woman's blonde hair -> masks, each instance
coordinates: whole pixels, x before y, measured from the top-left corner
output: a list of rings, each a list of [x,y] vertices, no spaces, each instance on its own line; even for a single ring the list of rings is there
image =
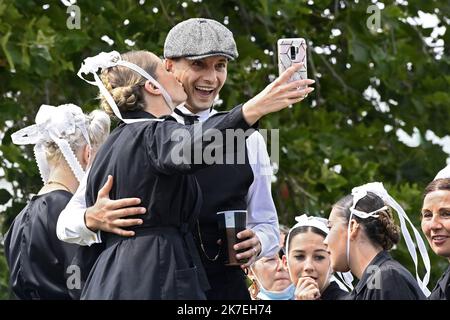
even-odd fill
[[[132,69],[122,66],[116,66],[114,67],[103,70],[100,77],[103,83],[113,98],[118,107],[121,112],[143,110],[145,106],[144,97],[142,87],[145,83],[148,80]],[[137,65],[143,69],[157,80],[156,74],[155,74],[158,63],[153,54],[147,51],[131,51],[121,55],[122,59]],[[101,107],[111,116],[115,116],[109,104],[103,96],[101,96]]]

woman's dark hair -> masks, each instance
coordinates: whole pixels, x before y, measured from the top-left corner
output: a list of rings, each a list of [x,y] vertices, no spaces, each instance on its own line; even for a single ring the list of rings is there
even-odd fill
[[[326,238],[327,234],[323,231],[315,227],[311,226],[300,226],[302,227],[298,227],[292,230],[288,237],[286,236],[284,245],[285,249],[287,244],[288,244],[290,248],[292,240],[296,235],[305,233],[310,232],[317,234]],[[288,239],[290,241],[287,243]]]
[[[373,217],[365,218],[361,218],[354,215],[352,216],[357,222],[363,226],[368,237],[373,243],[381,246],[384,250],[388,250],[392,248],[394,244],[398,243],[400,239],[400,232],[399,227],[395,224],[390,207],[389,209],[377,212],[378,218]],[[365,212],[371,212],[381,208],[386,205],[383,200],[375,194],[369,191],[366,196],[359,200],[355,208],[360,211]],[[347,222],[349,222],[350,212],[350,208],[353,203],[353,195],[348,195],[336,203],[332,208],[338,208]]]
[[[424,193],[424,197],[429,193],[440,190],[446,190],[450,191],[450,178],[446,178],[442,179],[437,179],[428,184],[428,185],[425,189]]]

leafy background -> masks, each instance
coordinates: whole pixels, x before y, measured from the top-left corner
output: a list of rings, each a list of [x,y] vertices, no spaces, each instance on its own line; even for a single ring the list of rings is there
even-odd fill
[[[0,0],[0,177],[1,233],[6,232],[11,222],[24,206],[31,195],[39,190],[41,183],[30,147],[19,147],[11,143],[11,133],[31,123],[41,103],[56,105],[72,101],[87,110],[97,107],[96,90],[75,76],[82,59],[102,51],[146,49],[161,55],[165,36],[172,26],[185,19],[193,17],[209,17],[225,23],[234,33],[240,54],[238,61],[230,63],[228,80],[220,95],[223,102],[217,109],[225,110],[251,97],[266,86],[276,75],[276,40],[283,37],[305,37],[308,41],[308,73],[316,82],[316,90],[304,103],[262,120],[262,128],[280,128],[280,164],[273,186],[273,194],[282,224],[292,225],[294,216],[303,213],[327,216],[333,203],[350,192],[352,187],[371,181],[383,181],[387,189],[404,207],[416,226],[420,227],[419,217],[424,187],[445,164],[448,156],[439,145],[429,139],[430,130],[441,139],[447,134],[450,112],[449,33],[450,3],[445,0],[350,1],[336,0],[232,0],[152,1],[146,0],[78,1],[81,15],[80,29],[69,29],[66,24],[69,15],[66,10],[71,1],[50,1]],[[8,299],[8,269],[0,245],[0,298]],[[375,3],[381,9],[379,29],[372,31],[367,27],[368,7]],[[431,289],[447,264],[445,260],[434,255],[430,250],[432,265]],[[394,257],[414,272],[413,265],[403,242],[393,252]],[[418,22],[419,12],[433,14],[438,20],[439,32]],[[398,131],[416,135],[415,147],[405,145],[397,136]],[[114,42],[112,46],[102,39],[105,35]]]

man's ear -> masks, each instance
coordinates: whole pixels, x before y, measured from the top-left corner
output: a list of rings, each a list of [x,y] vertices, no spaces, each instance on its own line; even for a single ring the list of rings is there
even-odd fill
[[[164,62],[165,69],[170,72],[173,72],[174,65],[174,61],[171,59],[165,59]]]

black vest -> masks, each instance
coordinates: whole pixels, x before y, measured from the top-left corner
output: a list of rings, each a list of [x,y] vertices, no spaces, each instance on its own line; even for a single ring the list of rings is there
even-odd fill
[[[221,237],[218,227],[217,212],[229,210],[247,210],[247,203],[246,198],[250,187],[253,182],[254,178],[253,172],[248,159],[246,144],[238,144],[236,139],[233,141],[226,141],[228,147],[232,144],[237,152],[225,154],[224,149],[216,150],[223,153],[223,163],[210,166],[196,172],[195,176],[201,188],[203,201],[194,236],[203,264],[209,276],[226,271],[225,262],[224,247],[217,244],[217,242]],[[174,112],[183,117],[185,124],[192,124],[198,122],[198,116],[185,114],[176,108]]]
[[[201,258],[208,274],[210,274],[223,271],[225,258],[223,246],[219,246],[217,243],[221,236],[218,229],[217,218],[217,212],[228,210],[247,210],[247,203],[246,198],[250,187],[254,179],[253,171],[249,163],[246,145],[236,146],[238,152],[227,159],[227,155],[224,155],[223,164],[214,165],[201,170],[195,173],[198,182],[202,191],[203,199],[202,207],[197,228],[197,232],[194,232],[194,236],[197,243]],[[209,260],[214,258],[218,252],[220,256],[214,261]],[[205,250],[200,247],[202,242]]]

